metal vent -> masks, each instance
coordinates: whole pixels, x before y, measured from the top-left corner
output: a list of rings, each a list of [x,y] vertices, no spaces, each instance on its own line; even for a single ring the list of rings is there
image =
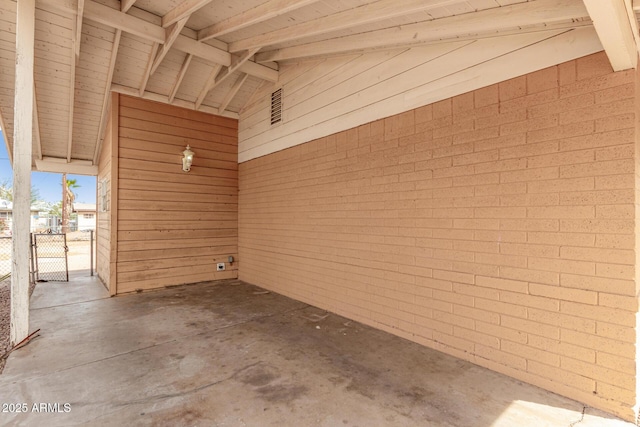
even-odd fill
[[[271,116],[270,120],[271,126],[282,121],[282,87],[271,94]]]

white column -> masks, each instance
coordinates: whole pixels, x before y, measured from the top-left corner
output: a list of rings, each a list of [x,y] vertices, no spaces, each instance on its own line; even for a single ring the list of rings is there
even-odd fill
[[[34,39],[35,17],[35,0],[18,0],[17,5],[16,30],[16,53],[13,154],[13,188],[12,255],[10,339],[12,346],[27,337],[29,328],[29,262],[30,240],[30,198],[31,178],[33,106],[34,92]]]

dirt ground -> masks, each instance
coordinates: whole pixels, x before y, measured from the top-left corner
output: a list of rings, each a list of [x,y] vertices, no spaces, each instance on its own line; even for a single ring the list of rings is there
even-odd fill
[[[89,233],[77,232],[67,233],[67,248],[68,246],[67,258],[69,271],[90,270],[90,248]],[[0,372],[1,374],[5,364],[5,357],[3,357],[9,349],[10,325],[10,280],[0,281]],[[35,285],[30,286],[30,296],[33,292]],[[46,283],[41,283],[40,286],[46,286]],[[95,240],[94,242],[94,255],[95,253]],[[94,259],[94,272],[95,270],[95,257]]]

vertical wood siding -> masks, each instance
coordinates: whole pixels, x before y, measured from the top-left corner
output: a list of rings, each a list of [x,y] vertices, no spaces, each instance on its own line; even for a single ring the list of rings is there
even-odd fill
[[[98,189],[96,209],[97,207],[97,230],[96,234],[97,238],[96,243],[97,247],[96,262],[98,276],[108,289],[110,282],[110,272],[111,230],[111,209],[110,205],[111,189],[112,146],[113,142],[112,128],[111,124],[112,118],[110,117],[109,122],[106,127],[106,131],[98,163],[98,170],[97,185]],[[103,186],[105,187],[106,195],[106,200],[104,206],[101,196]]]
[[[166,286],[237,277],[237,264],[229,265],[227,261],[229,255],[237,257],[238,168],[237,163],[237,120],[201,113],[125,96],[121,96],[119,121],[118,232],[117,284],[119,293]],[[187,173],[182,171],[182,152],[188,143],[196,154],[191,171]],[[215,265],[219,262],[226,262],[226,270],[218,273]]]

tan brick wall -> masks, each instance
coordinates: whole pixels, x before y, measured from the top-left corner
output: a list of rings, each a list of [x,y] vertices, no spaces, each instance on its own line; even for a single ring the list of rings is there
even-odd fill
[[[240,171],[239,232],[240,278],[576,399],[632,420],[636,401],[635,358],[637,300],[635,274],[635,200],[636,76],[634,71],[613,73],[604,54],[596,54],[355,128],[241,164]]]

